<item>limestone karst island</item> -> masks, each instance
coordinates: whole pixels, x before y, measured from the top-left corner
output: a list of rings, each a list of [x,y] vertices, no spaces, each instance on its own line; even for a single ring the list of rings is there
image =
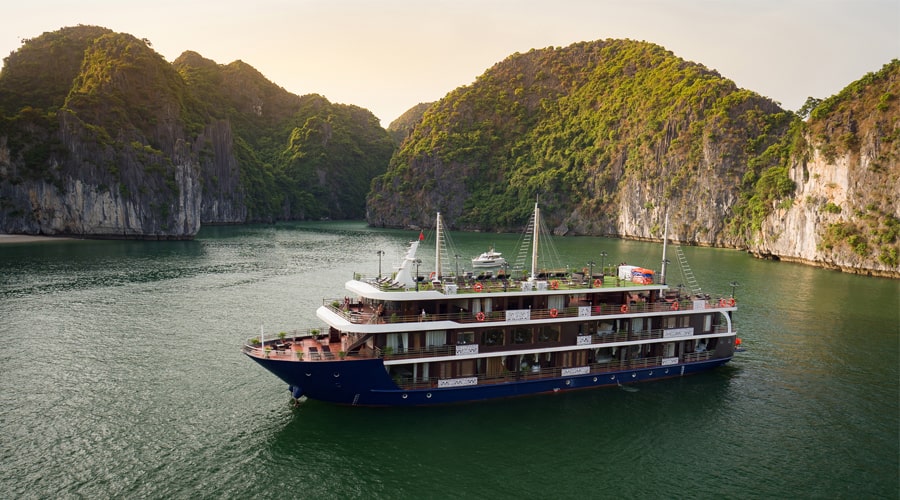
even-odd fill
[[[80,25],[30,38],[6,58],[0,76],[0,233],[101,238],[191,239],[202,225],[330,219],[363,219],[376,227],[427,227],[440,211],[449,230],[518,231],[539,195],[546,224],[558,235],[598,235],[661,241],[665,214],[669,216],[669,238],[680,243],[742,249],[764,258],[794,261],[861,274],[900,278],[900,60],[887,61],[880,71],[863,75],[835,95],[810,98],[801,110],[792,111],[656,44],[626,40],[600,40],[513,54],[437,102],[417,104],[385,130],[371,111],[352,105],[331,103],[323,95],[292,95],[241,60],[222,65],[190,50],[168,63],[148,41],[100,27]]]

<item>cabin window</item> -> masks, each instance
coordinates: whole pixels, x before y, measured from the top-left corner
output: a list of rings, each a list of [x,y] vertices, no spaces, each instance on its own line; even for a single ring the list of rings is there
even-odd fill
[[[470,310],[474,313],[483,312],[488,313],[492,311],[492,303],[491,299],[471,299]]]
[[[538,342],[558,342],[560,335],[560,325],[546,325],[538,328]]]
[[[532,342],[532,332],[530,328],[517,327],[512,330],[512,334],[511,336],[513,344],[524,344]]]
[[[398,353],[403,351],[408,345],[408,333],[394,333],[386,335],[386,347],[391,348],[394,352]]]
[[[600,348],[595,350],[595,354],[594,358],[596,363],[607,363],[613,360],[613,355],[612,348]]]
[[[474,332],[461,332],[457,334],[457,345],[471,344],[475,344],[475,336]]]
[[[426,347],[438,347],[446,345],[446,331],[427,331],[426,334]]]
[[[475,360],[468,359],[470,360],[463,360],[458,363],[457,372],[458,375],[464,377],[468,376],[472,376],[476,374],[475,367]]]
[[[577,294],[579,295],[574,295],[570,297],[569,301],[569,305],[573,307],[580,306],[585,306],[590,305],[590,301],[588,299],[586,294]]]
[[[712,315],[708,314],[704,316],[703,331],[706,332],[710,332],[712,329]]]
[[[633,319],[632,320],[632,332],[637,333],[642,332],[644,329],[644,318],[635,318]]]
[[[487,358],[487,375],[490,377],[497,377],[502,376],[505,370],[504,365],[505,357],[499,357],[501,358],[494,357],[496,358]]]
[[[598,326],[597,333],[602,335],[607,334],[613,333],[615,330],[615,326],[613,322],[609,321],[599,321]]]
[[[674,357],[675,355],[675,344],[674,342],[664,343],[663,356],[666,357]]]
[[[685,315],[679,317],[679,323],[681,327],[687,327],[691,326],[690,323],[690,316]]]
[[[504,333],[502,329],[493,329],[487,330],[482,334],[482,345],[487,346],[500,346],[504,345],[505,338]]]
[[[548,309],[556,309],[561,312],[565,307],[565,296],[561,295],[553,295],[548,298]]]

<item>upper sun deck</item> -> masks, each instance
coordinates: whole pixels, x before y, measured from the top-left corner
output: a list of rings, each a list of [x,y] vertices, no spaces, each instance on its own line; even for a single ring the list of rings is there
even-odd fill
[[[623,289],[634,292],[666,289],[667,285],[656,283],[637,283],[612,276],[598,276],[591,279],[569,274],[532,280],[496,277],[480,278],[463,277],[440,280],[420,281],[413,287],[398,286],[389,279],[368,278],[361,276],[347,282],[345,288],[358,296],[373,300],[384,301],[416,301],[445,299],[449,296],[482,295],[531,295],[537,292],[544,294],[596,293],[606,291],[624,291]]]

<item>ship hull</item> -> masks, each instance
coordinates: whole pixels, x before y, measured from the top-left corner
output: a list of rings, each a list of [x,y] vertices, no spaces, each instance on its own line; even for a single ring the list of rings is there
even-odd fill
[[[658,366],[557,377],[530,378],[526,377],[514,381],[457,387],[434,387],[410,389],[398,388],[388,375],[381,359],[323,362],[296,362],[248,356],[287,383],[290,391],[296,397],[303,396],[340,405],[394,407],[425,406],[482,401],[630,384],[683,376],[707,371],[727,363],[732,357],[718,358],[669,366]]]

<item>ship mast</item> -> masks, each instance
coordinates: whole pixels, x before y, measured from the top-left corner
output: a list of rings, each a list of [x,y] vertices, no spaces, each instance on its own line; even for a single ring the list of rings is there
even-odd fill
[[[435,255],[435,277],[439,280],[442,276],[441,247],[442,230],[441,229],[441,217],[440,212],[437,212],[436,223]]]
[[[668,213],[666,209],[665,216],[664,232],[663,243],[663,247],[661,269],[661,274],[660,279],[662,284],[666,284],[666,276],[667,258],[666,253],[667,249],[668,219]]]
[[[536,201],[535,206],[534,214],[533,235],[532,252],[531,273],[530,278],[532,281],[537,274],[538,267],[538,251],[540,220],[540,210]]]

